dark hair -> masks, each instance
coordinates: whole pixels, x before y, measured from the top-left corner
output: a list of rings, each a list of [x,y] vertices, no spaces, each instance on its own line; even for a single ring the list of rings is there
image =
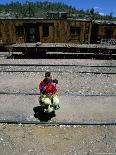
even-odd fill
[[[50,77],[51,73],[52,72],[46,72],[45,75],[45,77]]]

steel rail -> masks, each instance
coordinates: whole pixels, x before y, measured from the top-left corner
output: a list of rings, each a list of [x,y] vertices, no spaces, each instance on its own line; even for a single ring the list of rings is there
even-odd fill
[[[14,71],[14,73],[19,72],[23,72],[21,73],[26,72],[28,73],[29,72],[35,72],[33,73],[42,72],[46,72],[46,70],[34,70],[36,71],[32,70],[0,70],[0,72],[9,72],[13,73]],[[116,74],[116,72],[110,72],[112,73],[108,72],[91,72],[83,71],[81,72],[75,71],[75,73],[84,74],[108,74],[108,75],[112,74]],[[58,71],[50,70],[51,72],[55,72],[58,73],[56,72],[64,73],[62,72],[73,73],[70,71],[64,71],[66,70],[62,71],[60,71],[56,70]]]
[[[74,126],[74,127],[80,125],[116,125],[116,121],[114,120],[98,121],[92,120],[86,121],[88,120],[76,121],[69,122],[67,121],[56,121],[58,122],[54,121],[50,121],[46,122],[42,121],[32,121],[34,120],[29,121],[23,120],[24,121],[14,120],[0,120],[0,123],[15,124],[23,125],[24,124],[31,124],[43,126],[62,126],[60,127]]]
[[[100,96],[98,97],[102,96],[100,97],[105,96],[109,97],[107,96],[111,97],[109,96],[114,96],[115,98],[116,94],[116,93],[106,93],[108,94],[102,93],[98,93],[90,94],[84,93],[86,94],[78,93],[58,93],[59,96],[81,96],[85,97],[94,96]],[[0,92],[0,95],[20,95],[24,96],[22,95],[27,96],[38,96],[41,94],[39,93],[35,93],[21,92],[23,93],[19,92]]]
[[[36,66],[34,67],[39,66],[50,66],[55,67],[59,66],[63,67],[61,66],[66,67],[64,66],[69,67],[67,66],[71,67],[69,66],[80,67],[107,67],[111,68],[112,67],[116,67],[116,65],[112,66],[106,65],[108,66],[103,65],[99,66],[93,65],[84,65],[70,64],[61,64],[57,65],[51,64],[0,64],[0,66],[27,66],[25,67],[30,66]]]
[[[79,65],[51,65],[53,64],[48,65],[44,64],[45,65],[33,64],[0,64],[2,66],[16,66],[14,67],[19,66],[23,66],[28,67],[33,66],[37,67],[38,66],[45,66],[50,67],[48,66],[57,67],[69,67],[67,66],[71,67],[70,66],[74,67],[72,66],[77,67],[85,67],[83,68],[87,67],[85,68],[89,67],[93,67],[92,68],[94,67],[99,68],[104,67],[111,68],[115,68],[116,66],[102,66],[104,65],[100,66],[93,66]],[[45,70],[5,70],[5,68],[2,69],[4,70],[0,70],[0,72],[44,72],[47,70],[43,71]],[[90,74],[88,73],[95,74],[116,74],[116,72],[110,72],[112,73],[108,72],[90,72],[84,71],[80,72],[74,71],[77,73],[81,73]],[[60,70],[54,71],[54,70],[51,72],[62,72],[64,71],[58,71]],[[69,72],[70,74],[70,71],[65,71],[65,72]]]

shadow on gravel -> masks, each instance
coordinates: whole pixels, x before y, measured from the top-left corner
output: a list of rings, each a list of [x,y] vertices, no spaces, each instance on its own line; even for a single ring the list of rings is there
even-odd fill
[[[33,110],[35,114],[34,113],[34,117],[39,119],[41,123],[42,122],[46,122],[50,120],[52,120],[50,119],[56,116],[55,114],[51,112],[52,113],[45,113],[43,108],[40,106],[36,106],[38,107],[34,107]]]
[[[18,54],[20,55],[16,54],[12,54],[9,58],[8,56],[7,59],[88,59],[103,60],[116,60],[116,56],[114,55],[109,54],[103,55],[105,54],[101,54],[97,53],[99,54],[76,54],[78,55],[72,54],[73,55],[69,54],[50,54],[52,55],[48,54],[44,55],[45,56],[34,54],[33,55],[31,54],[26,55]]]

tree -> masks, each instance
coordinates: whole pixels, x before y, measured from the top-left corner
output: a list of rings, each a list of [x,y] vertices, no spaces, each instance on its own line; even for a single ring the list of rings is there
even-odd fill
[[[92,16],[94,13],[94,8],[91,8],[90,13]]]

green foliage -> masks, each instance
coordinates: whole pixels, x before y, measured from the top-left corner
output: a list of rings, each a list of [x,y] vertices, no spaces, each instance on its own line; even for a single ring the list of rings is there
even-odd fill
[[[0,4],[0,15],[4,16],[4,17],[8,15],[11,17],[21,18],[28,17],[45,18],[46,18],[46,12],[51,11],[64,12],[62,11],[68,12],[69,17],[74,18],[85,18],[93,20],[97,19],[104,20],[116,20],[116,17],[113,17],[113,13],[112,12],[108,15],[104,16],[102,16],[92,8],[89,10],[88,8],[85,12],[82,8],[82,10],[77,10],[73,7],[62,3],[52,3],[47,1],[45,2],[31,2],[27,1],[26,3],[21,3],[17,1],[18,2],[13,2],[4,5]]]

